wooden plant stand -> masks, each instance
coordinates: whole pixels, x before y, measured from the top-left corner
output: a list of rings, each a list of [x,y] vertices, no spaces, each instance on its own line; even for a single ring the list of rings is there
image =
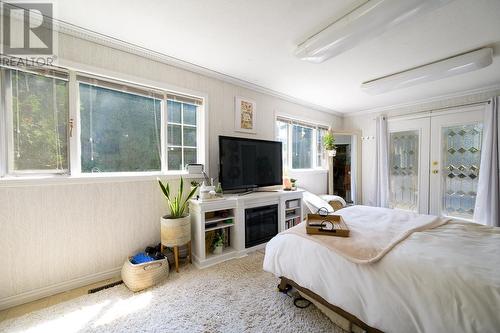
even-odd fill
[[[173,246],[174,259],[175,263],[175,267],[177,274],[179,271],[179,246]],[[187,245],[188,251],[189,262],[191,265],[192,261],[192,258],[191,241],[184,245]],[[168,247],[161,244],[161,252],[163,253],[165,248]]]

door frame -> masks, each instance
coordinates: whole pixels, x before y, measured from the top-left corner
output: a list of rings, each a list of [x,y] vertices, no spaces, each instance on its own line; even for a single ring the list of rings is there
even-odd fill
[[[362,185],[362,140],[361,142],[362,133],[360,130],[348,129],[341,130],[333,129],[332,131],[334,135],[344,135],[352,137],[351,152],[351,193],[354,204],[360,204],[363,202]],[[328,166],[329,173],[328,182],[330,182],[333,171],[332,172],[331,158],[328,158]]]
[[[443,181],[442,174],[444,171],[444,167],[442,164],[443,155],[442,142],[442,128],[452,126],[473,124],[484,121],[484,106],[472,106],[461,108],[452,112],[448,112],[441,114],[436,114],[432,116],[431,127],[431,136],[434,143],[430,148],[430,166],[432,170],[429,175],[430,180],[429,195],[430,200],[429,213],[433,215],[444,216],[442,213],[443,201]],[[453,219],[459,220],[461,218],[453,217]]]
[[[424,117],[415,117],[412,119],[388,118],[388,145],[390,145],[390,136],[392,133],[408,131],[418,131],[419,140],[418,145],[418,192],[417,201],[418,213],[427,214],[429,210],[429,176],[430,172],[429,163],[430,154],[428,150],[425,154],[424,148],[430,146],[430,133],[431,117],[428,116]],[[390,147],[388,147],[389,155],[390,153]]]

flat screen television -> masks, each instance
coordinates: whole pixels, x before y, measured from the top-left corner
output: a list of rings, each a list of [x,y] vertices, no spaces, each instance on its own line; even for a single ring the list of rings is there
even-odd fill
[[[219,136],[219,180],[224,190],[249,189],[258,187],[278,185],[282,184],[282,142],[222,136]]]

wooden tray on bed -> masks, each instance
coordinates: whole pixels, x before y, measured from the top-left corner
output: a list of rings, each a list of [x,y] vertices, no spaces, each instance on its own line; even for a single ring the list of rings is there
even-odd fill
[[[318,235],[323,235],[343,237],[349,237],[349,229],[343,220],[342,216],[336,215],[329,215],[311,214],[307,214],[306,230],[307,234]],[[333,225],[333,230],[321,230],[321,225],[323,221],[330,221]]]

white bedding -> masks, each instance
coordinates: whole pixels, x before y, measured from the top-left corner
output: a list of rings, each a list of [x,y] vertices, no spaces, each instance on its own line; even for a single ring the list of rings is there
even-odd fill
[[[309,289],[326,299],[329,303],[338,306],[359,318],[368,325],[386,332],[500,332],[500,228],[491,228],[475,224],[451,222],[436,229],[415,233],[398,245],[381,260],[372,264],[355,264],[317,243],[293,234],[279,234],[267,244],[264,262],[264,270],[274,273],[277,277],[284,276]]]

